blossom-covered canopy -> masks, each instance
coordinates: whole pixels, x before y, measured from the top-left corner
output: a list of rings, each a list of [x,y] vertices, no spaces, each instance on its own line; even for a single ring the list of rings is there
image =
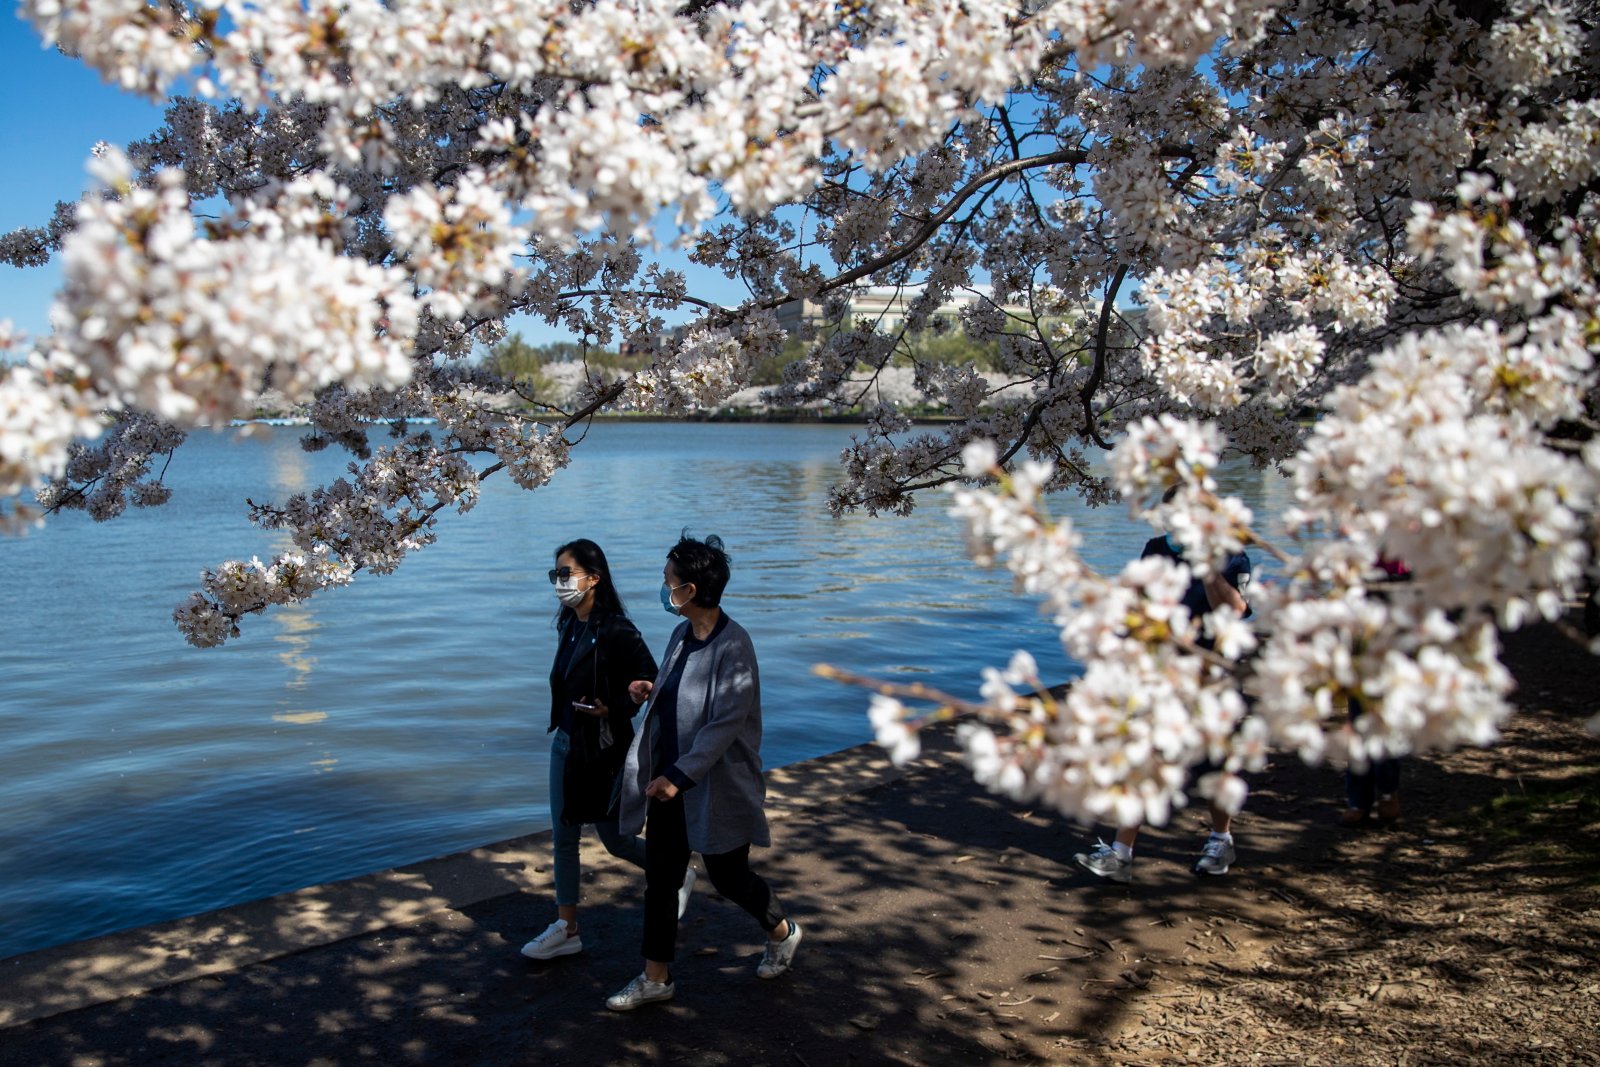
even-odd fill
[[[921,490],[951,482],[979,561],[1003,562],[1059,615],[1064,643],[1087,672],[1060,704],[1017,695],[1032,670],[1024,656],[985,684],[986,726],[968,736],[979,774],[1015,795],[1044,795],[1073,815],[1161,818],[1182,795],[1184,770],[1208,756],[1226,768],[1201,787],[1237,804],[1245,770],[1272,744],[1352,759],[1491,738],[1508,709],[1495,628],[1558,615],[1595,560],[1600,124],[1596,7],[1590,0],[1054,0],[931,2],[569,0],[23,0],[38,31],[130,91],[172,97],[162,129],[93,160],[97,189],[41,226],[0,237],[0,258],[20,266],[58,256],[64,277],[48,338],[0,337],[23,356],[0,380],[0,523],[18,527],[35,515],[15,494],[104,516],[166,499],[151,461],[180,445],[183,430],[249,414],[268,389],[308,407],[318,440],[348,446],[359,459],[349,479],[252,511],[256,522],[289,531],[296,549],[273,560],[220,563],[174,617],[195,645],[220,644],[252,613],[397,565],[498,471],[533,489],[567,463],[571,427],[594,413],[624,408],[676,413],[718,405],[784,345],[774,311],[791,300],[819,301],[832,320],[786,368],[775,402],[855,404],[952,292],[987,285],[961,316],[969,337],[997,344],[999,371],[919,361],[915,385],[957,418],[935,431],[916,430],[892,401],[877,405],[844,460],[833,506],[903,512]],[[1046,491],[1122,501],[1180,537],[1195,573],[1268,536],[1238,502],[1217,495],[1211,472],[1225,448],[1283,468],[1297,484],[1282,585],[1253,594],[1254,626],[1219,610],[1205,635],[1180,605],[1188,571],[1155,560],[1102,576],[1082,565],[1070,525],[1042,512]],[[519,388],[463,358],[526,313],[601,345],[653,345],[680,314],[692,319],[648,368],[610,381],[595,375],[543,415],[505,414],[492,401]],[[670,240],[744,287],[737,306],[697,295],[655,252]],[[846,320],[850,290],[865,285],[919,287],[896,329]],[[906,752],[914,720],[887,694],[872,709],[883,739]],[[422,414],[440,425],[375,446],[370,421]],[[1373,595],[1378,558],[1404,559],[1413,580]],[[1356,728],[1330,726],[1351,698],[1368,709]]]

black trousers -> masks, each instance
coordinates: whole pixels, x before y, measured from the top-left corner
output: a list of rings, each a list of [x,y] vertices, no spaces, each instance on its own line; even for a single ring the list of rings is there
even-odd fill
[[[681,795],[669,801],[650,799],[647,812],[646,861],[646,884],[642,954],[646,960],[669,963],[675,960],[678,896],[691,856]],[[785,921],[784,913],[766,883],[749,868],[749,845],[722,854],[702,854],[710,880],[718,892],[754,917],[769,934]]]

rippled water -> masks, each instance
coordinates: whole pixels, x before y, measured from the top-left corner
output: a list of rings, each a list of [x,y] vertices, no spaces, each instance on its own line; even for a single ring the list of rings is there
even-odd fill
[[[972,568],[936,493],[911,518],[830,518],[822,506],[848,426],[598,424],[553,485],[531,494],[495,477],[472,514],[444,518],[439,543],[407,560],[399,570],[245,622],[245,636],[218,650],[185,646],[169,618],[203,567],[231,557],[268,556],[287,542],[246,525],[242,499],[277,500],[338,474],[344,458],[300,451],[297,430],[195,435],[171,465],[172,504],[103,524],[65,514],[25,539],[0,541],[0,599],[6,631],[0,650],[0,957],[452,852],[546,828],[546,727],[554,602],[545,574],[554,545],[581,535],[600,541],[645,637],[659,654],[674,623],[656,603],[661,561],[682,527],[723,536],[735,565],[724,608],[752,632],[763,672],[766,762],[778,766],[870,739],[862,694],[811,675],[817,661],[880,676],[913,677],[957,693],[975,693],[980,670],[1027,646],[1050,678],[1072,674],[1048,623],[999,576]],[[1111,507],[1078,514],[1090,560],[1112,567],[1136,552],[1150,532]],[[1282,506],[1277,479],[1237,470],[1227,486],[1256,505]]]

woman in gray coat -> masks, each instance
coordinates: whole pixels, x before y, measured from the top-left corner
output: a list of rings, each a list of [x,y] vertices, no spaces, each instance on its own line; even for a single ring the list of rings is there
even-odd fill
[[[758,666],[749,634],[719,608],[729,576],[729,562],[719,537],[700,541],[684,535],[669,553],[663,572],[662,603],[667,612],[685,617],[670,639],[655,682],[635,681],[629,690],[636,702],[651,701],[644,723],[634,738],[624,768],[619,824],[622,834],[637,833],[648,824],[643,943],[644,971],[606,1003],[619,1012],[675,996],[670,966],[675,956],[678,893],[693,851],[699,851],[716,890],[758,919],[769,940],[757,976],[774,979],[789,970],[802,935],[799,925],[787,919],[767,884],[748,867],[749,847],[771,843],[764,811],[765,786],[760,759],[761,715]]]

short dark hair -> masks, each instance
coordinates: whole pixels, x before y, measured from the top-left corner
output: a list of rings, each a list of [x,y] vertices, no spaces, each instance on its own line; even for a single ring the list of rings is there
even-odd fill
[[[685,529],[675,546],[667,553],[667,560],[671,562],[681,582],[689,582],[695,585],[696,593],[690,602],[701,607],[710,608],[719,606],[721,597],[730,577],[730,560],[719,537],[710,535],[701,540],[691,537]]]

